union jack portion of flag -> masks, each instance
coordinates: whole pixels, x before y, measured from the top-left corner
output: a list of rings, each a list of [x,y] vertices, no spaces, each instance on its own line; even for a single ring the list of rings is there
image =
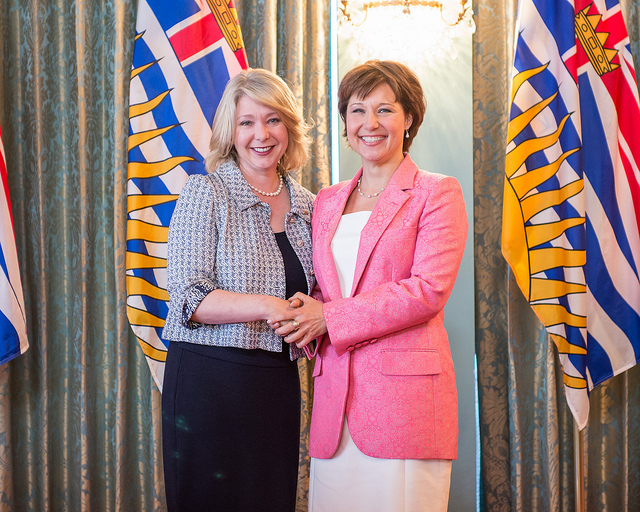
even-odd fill
[[[637,364],[640,356],[640,111],[635,74],[624,20],[617,0],[520,0],[511,89],[503,211],[502,250],[521,289],[557,347],[563,370],[567,401],[580,429],[588,424],[589,392],[597,385]]]
[[[168,342],[162,339],[161,333],[167,313],[166,260],[168,227],[178,195],[189,175],[205,172],[203,162],[208,150],[212,121],[227,81],[248,66],[234,3],[229,0],[139,0],[138,15],[130,86],[127,245],[126,261],[127,313],[130,324],[140,343],[157,386],[161,390]]]
[[[26,328],[23,293],[18,263],[9,195],[7,170],[4,149],[0,132],[0,278],[0,364],[5,363],[24,353],[29,346]]]

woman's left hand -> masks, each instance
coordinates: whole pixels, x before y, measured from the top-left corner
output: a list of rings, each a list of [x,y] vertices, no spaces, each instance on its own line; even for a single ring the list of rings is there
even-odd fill
[[[290,310],[286,313],[281,315],[277,315],[267,320],[268,324],[273,328],[278,335],[283,336],[285,342],[290,343],[295,343],[298,348],[302,348],[327,332],[322,303],[302,293],[297,293],[289,299],[290,305]]]

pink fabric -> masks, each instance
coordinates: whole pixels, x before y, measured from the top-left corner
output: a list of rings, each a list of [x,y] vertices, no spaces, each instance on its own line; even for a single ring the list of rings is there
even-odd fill
[[[314,401],[311,426],[310,455],[317,458],[330,458],[338,447],[345,413],[348,419],[350,433],[356,445],[366,455],[383,458],[455,459],[457,455],[457,397],[452,360],[447,335],[443,325],[443,309],[453,287],[464,249],[468,226],[461,188],[454,178],[419,170],[408,155],[386,187],[362,233],[351,299],[342,297],[330,245],[350,193],[354,190],[361,171],[349,182],[341,183],[323,190],[318,194],[312,219],[314,268],[323,299],[328,333],[321,342],[315,364]]]
[[[440,363],[440,358],[438,350],[433,349],[429,350],[414,350],[410,349],[388,350],[385,349],[380,352],[380,370],[383,375],[436,375],[442,373],[442,367]]]

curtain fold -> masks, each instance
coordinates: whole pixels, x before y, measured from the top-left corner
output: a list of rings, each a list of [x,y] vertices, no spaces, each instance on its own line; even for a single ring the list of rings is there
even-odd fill
[[[127,322],[125,280],[128,94],[137,1],[55,0],[48,2],[6,0],[0,4],[0,114],[30,343],[28,352],[0,368],[0,511],[81,510],[155,511],[165,509],[161,454],[160,394],[154,385],[145,360]],[[298,179],[314,192],[329,183],[329,5],[321,0],[304,2],[268,0],[264,2],[237,2],[251,66],[272,69],[288,81],[305,107],[305,116],[315,121],[310,163],[299,172]],[[301,362],[301,378],[305,400],[298,510],[306,510],[308,467],[306,444],[311,398],[311,378],[308,364]],[[313,55],[313,63],[302,57]]]
[[[474,37],[474,181],[476,349],[478,368],[479,423],[481,456],[481,511],[571,511],[576,509],[575,482],[574,420],[568,409],[556,350],[521,293],[500,251],[500,245],[509,80],[512,58],[517,0],[483,0],[474,4],[477,31]],[[640,484],[637,477],[640,461],[640,368],[634,368],[600,386],[592,392],[589,425],[584,431],[584,483],[587,511],[634,510],[640,497]],[[621,4],[630,36],[637,74],[640,68],[639,19],[640,1],[628,0]]]

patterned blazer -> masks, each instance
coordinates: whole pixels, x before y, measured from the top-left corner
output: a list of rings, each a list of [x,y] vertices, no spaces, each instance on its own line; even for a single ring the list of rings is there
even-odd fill
[[[321,341],[314,369],[314,396],[310,440],[310,456],[330,459],[338,448],[345,414],[353,441],[363,453],[373,457],[407,459],[454,459],[457,455],[457,397],[452,359],[447,334],[443,326],[443,309],[453,287],[464,250],[468,224],[461,188],[454,178],[419,170],[407,155],[382,194],[361,234],[351,298],[343,298],[331,249],[331,242],[349,196],[356,186],[362,169],[353,179],[322,190],[316,198],[313,220],[314,268],[323,299],[328,333]]]
[[[253,193],[236,164],[230,161],[220,165],[213,174],[190,176],[182,190],[170,223],[168,243],[167,276],[170,301],[163,337],[169,340],[208,345],[230,346],[248,349],[258,348],[276,352],[282,351],[282,339],[263,321],[215,325],[196,323],[189,318],[206,295],[216,288],[241,293],[264,294],[285,298],[285,272],[283,259],[270,224],[270,207]],[[315,282],[312,267],[311,240],[311,213],[314,195],[287,175],[284,181],[291,198],[291,210],[285,217],[285,232],[304,269],[309,291],[313,289]],[[292,344],[291,359],[300,357],[304,353]]]

